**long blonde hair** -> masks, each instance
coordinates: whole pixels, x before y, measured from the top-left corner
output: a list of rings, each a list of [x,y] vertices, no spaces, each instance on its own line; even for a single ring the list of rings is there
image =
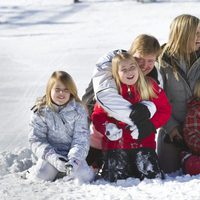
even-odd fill
[[[194,89],[194,97],[198,98],[199,100],[200,98],[200,79],[198,79],[195,84]]]
[[[184,15],[177,16],[172,22],[170,26],[170,30],[169,39],[163,50],[163,53],[167,51],[169,55],[169,56],[173,56],[179,60],[183,59],[189,67],[190,65],[190,53],[194,52],[196,50],[194,49],[195,43],[196,32],[200,22],[199,18],[196,17],[188,14],[182,14]],[[195,42],[192,44],[191,40],[192,41]]]
[[[121,93],[121,85],[120,78],[118,72],[121,61],[130,60],[136,65],[139,73],[139,75],[138,79],[135,84],[138,91],[140,95],[142,100],[148,100],[151,98],[157,97],[157,96],[154,91],[152,83],[149,79],[144,76],[136,61],[134,57],[128,53],[118,53],[112,60],[112,73],[113,77],[115,80],[118,90],[119,93]]]
[[[57,81],[59,81],[69,90],[70,94],[70,100],[73,99],[78,102],[81,102],[79,97],[78,96],[77,88],[74,81],[70,75],[67,72],[63,71],[56,71],[54,72],[53,72],[49,80],[48,81],[46,88],[46,93],[42,98],[38,98],[36,101],[35,107],[34,109],[40,110],[42,107],[47,106],[48,106],[54,110],[54,106],[51,97],[51,91],[54,85]]]
[[[141,34],[137,36],[133,42],[128,52],[132,55],[133,55],[137,52],[143,56],[149,55],[153,55],[152,54],[158,57],[161,51],[161,48],[159,43],[157,39],[154,37],[150,35],[145,34]]]

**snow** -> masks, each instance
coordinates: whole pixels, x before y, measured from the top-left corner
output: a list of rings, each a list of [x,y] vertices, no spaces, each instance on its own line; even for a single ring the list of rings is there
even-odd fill
[[[169,26],[173,18],[180,14],[187,13],[200,17],[200,1],[159,1],[155,3],[138,3],[132,0],[83,0],[82,3],[73,4],[68,0],[0,0],[0,58],[1,64],[0,83],[0,195],[3,200],[47,199],[74,200],[81,199],[130,200],[153,199],[200,200],[200,175],[196,176],[181,175],[181,172],[168,175],[166,180],[145,180],[141,182],[137,179],[122,180],[112,184],[101,180],[90,184],[81,184],[75,181],[68,181],[61,179],[54,182],[34,182],[22,178],[26,169],[34,164],[35,160],[28,146],[27,139],[29,128],[30,109],[37,97],[44,94],[47,80],[54,70],[67,70],[74,78],[79,89],[79,93],[81,97],[90,80],[95,63],[98,57],[111,50],[119,48],[129,49],[132,41],[138,34],[145,33],[153,35],[158,38],[161,44],[167,41]]]

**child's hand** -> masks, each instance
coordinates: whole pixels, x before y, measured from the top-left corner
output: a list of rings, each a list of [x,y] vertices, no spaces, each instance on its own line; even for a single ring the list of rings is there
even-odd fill
[[[150,113],[146,105],[145,105],[141,103],[137,103],[131,106],[132,110],[132,111],[130,115],[130,118],[136,125],[142,121],[143,121],[150,118]]]
[[[149,120],[144,120],[137,124],[137,126],[139,134],[138,139],[140,139],[138,140],[143,139],[149,136],[152,132],[156,133],[156,129],[152,122]]]
[[[68,162],[64,159],[62,158],[64,157],[58,157],[60,158],[56,161],[55,166],[56,169],[61,172],[66,172],[66,162]]]
[[[135,125],[136,125],[142,121],[152,118],[152,117],[155,113],[156,111],[156,107],[154,103],[150,101],[142,101],[139,103],[134,104],[131,106],[132,112],[130,114],[129,118],[132,120]]]
[[[70,164],[66,163],[65,166],[66,170],[65,174],[66,172],[66,176],[70,176],[72,174],[73,170],[73,166]]]
[[[69,176],[77,170],[80,164],[80,161],[76,160],[78,159],[72,158],[70,159],[69,160],[69,161],[65,163],[65,168],[66,172],[65,170],[67,176]]]
[[[50,152],[52,153],[47,153],[47,155],[45,157],[46,160],[54,167],[59,171],[61,172],[65,172],[66,170],[66,169],[65,165],[67,161],[68,161],[66,157],[63,156],[56,153],[54,153]]]

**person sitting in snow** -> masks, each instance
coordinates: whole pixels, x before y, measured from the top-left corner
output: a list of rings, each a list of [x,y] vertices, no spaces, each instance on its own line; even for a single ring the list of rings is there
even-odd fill
[[[66,175],[70,179],[76,178],[82,181],[91,181],[93,177],[93,172],[86,163],[85,159],[88,153],[89,147],[89,134],[87,116],[85,109],[78,97],[76,86],[71,76],[67,72],[61,71],[56,71],[51,75],[46,88],[46,95],[37,101],[35,106],[33,108],[34,111],[31,119],[30,126],[29,142],[32,152],[38,159],[36,165],[31,168],[27,177],[35,179],[39,179],[47,181],[52,181],[56,179],[57,175],[62,174]]]
[[[115,82],[113,79],[111,71],[111,63],[112,59],[117,53],[121,51],[126,52],[125,50],[116,50],[111,52],[110,52],[98,60],[94,73],[93,78],[90,82],[88,87],[85,93],[82,98],[82,100],[86,105],[88,109],[89,114],[91,115],[96,99],[94,98],[95,94],[98,102],[109,114],[115,117],[120,121],[124,121],[130,125],[134,124],[129,117],[133,109],[131,106],[130,102],[123,98],[121,96],[118,92]],[[145,34],[141,34],[136,37],[131,46],[128,52],[135,57],[144,75],[152,78],[158,83],[160,87],[163,87],[163,82],[162,77],[159,71],[155,66],[155,62],[160,52],[160,45],[157,39],[150,35]],[[102,135],[92,125],[91,129],[90,144],[90,148],[89,153],[86,159],[89,165],[91,165],[95,168],[100,168],[102,164]],[[149,103],[148,107],[152,112],[155,107],[152,103]]]
[[[180,153],[184,147],[184,143],[182,134],[183,130],[183,126],[185,119],[187,111],[187,103],[191,98],[193,94],[194,86],[196,82],[200,77],[200,18],[192,15],[185,14],[181,14],[174,18],[170,24],[170,28],[169,35],[167,43],[163,45],[163,49],[160,56],[158,60],[159,62],[160,70],[163,80],[164,89],[172,107],[172,114],[168,122],[159,131],[157,142],[157,151],[160,165],[165,173],[173,173],[181,169]]]
[[[194,96],[190,102],[188,104],[187,109],[187,113],[185,122],[183,130],[183,134],[184,140],[186,144],[189,149],[189,153],[185,151],[181,152],[182,162],[182,168],[184,173],[186,174],[195,175],[200,174],[200,80],[197,80],[197,81],[194,88]]]
[[[160,168],[155,150],[156,146],[155,137],[156,129],[164,125],[170,117],[171,113],[171,107],[163,89],[159,87],[157,83],[152,79],[144,76],[135,58],[126,52],[117,53],[112,60],[112,75],[117,86],[119,94],[131,104],[132,111],[129,118],[134,122],[135,125],[129,125],[117,119],[111,115],[102,107],[97,103],[91,116],[91,119],[95,129],[103,135],[102,142],[103,151],[104,155],[102,168],[99,170],[98,176],[111,182],[130,177],[134,177],[142,179],[147,178],[163,178],[163,174]],[[156,112],[151,113],[146,105],[148,105],[151,100],[156,107]],[[117,106],[118,102],[113,99],[113,103]]]

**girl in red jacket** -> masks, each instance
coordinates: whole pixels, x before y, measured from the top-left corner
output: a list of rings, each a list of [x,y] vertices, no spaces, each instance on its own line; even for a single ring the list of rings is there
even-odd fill
[[[130,116],[135,125],[131,127],[123,122],[118,121],[110,116],[97,104],[95,106],[92,114],[91,119],[96,130],[100,132],[103,136],[102,146],[104,153],[104,163],[98,175],[106,180],[113,182],[119,179],[124,179],[130,177],[134,177],[142,179],[145,178],[154,178],[158,177],[163,178],[163,175],[158,163],[158,159],[155,150],[156,146],[155,137],[156,129],[159,128],[165,124],[169,118],[171,113],[171,107],[163,90],[159,87],[155,81],[150,78],[144,76],[133,56],[127,53],[119,53],[112,59],[112,73],[118,87],[118,90],[121,95],[132,104],[133,111]],[[151,100],[156,106],[157,112],[152,116],[145,105],[145,100]],[[139,114],[135,114],[135,110],[140,110]]]
[[[181,153],[182,157],[182,165],[183,171],[187,174],[193,175],[200,174],[200,80],[198,80],[195,85],[194,90],[194,97],[188,104],[188,110],[187,114],[183,131],[184,140],[188,148],[189,148],[189,152],[183,152]]]

